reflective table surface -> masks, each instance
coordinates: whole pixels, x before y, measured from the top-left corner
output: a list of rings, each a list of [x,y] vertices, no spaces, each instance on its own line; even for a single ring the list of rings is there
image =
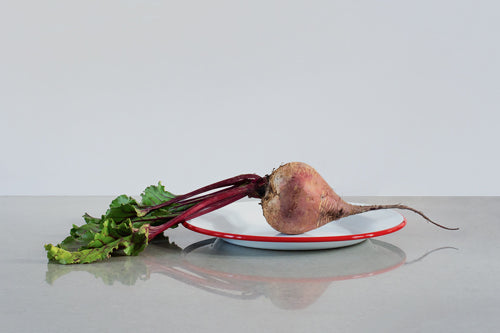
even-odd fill
[[[334,249],[307,251],[279,251],[248,248],[230,244],[220,239],[193,232],[181,226],[166,232],[167,239],[153,242],[138,257],[114,257],[106,261],[87,265],[61,265],[48,262],[43,246],[46,242],[56,244],[66,237],[72,224],[83,224],[81,217],[85,212],[99,216],[106,209],[111,197],[0,197],[1,216],[0,255],[0,316],[3,332],[104,332],[123,331],[156,332],[160,330],[172,332],[324,332],[478,332],[495,331],[500,325],[500,243],[500,197],[348,197],[350,201],[368,203],[404,203],[424,211],[427,215],[445,225],[461,227],[459,231],[446,231],[433,226],[414,213],[401,211],[408,221],[407,226],[394,233],[366,240],[356,245]]]

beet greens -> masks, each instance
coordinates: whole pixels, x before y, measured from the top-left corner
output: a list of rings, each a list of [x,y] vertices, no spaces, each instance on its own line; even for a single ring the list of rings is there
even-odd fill
[[[261,197],[266,183],[266,179],[254,174],[246,174],[220,181],[183,195],[175,195],[165,190],[164,186],[160,183],[156,186],[151,186],[145,189],[141,196],[141,201],[137,202],[134,198],[124,195],[119,196],[113,200],[105,214],[98,218],[85,214],[83,216],[85,223],[81,226],[73,225],[69,235],[59,245],[46,244],[45,248],[49,259],[64,264],[89,263],[105,259],[117,254],[138,255],[148,245],[149,241],[162,234],[167,229],[177,227],[179,223],[201,216],[248,196],[257,198]]]

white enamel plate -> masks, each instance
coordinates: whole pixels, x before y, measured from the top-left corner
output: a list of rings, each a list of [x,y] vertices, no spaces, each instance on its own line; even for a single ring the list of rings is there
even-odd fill
[[[255,248],[279,250],[305,250],[324,249],[348,246],[361,242],[365,239],[385,235],[401,229],[406,225],[406,218],[398,212],[391,210],[377,210],[347,217],[327,224],[317,229],[298,235],[288,235],[280,233],[269,226],[264,217],[258,200],[244,200],[232,204],[208,214],[183,223],[184,227],[200,233],[221,238],[230,243],[237,245]]]

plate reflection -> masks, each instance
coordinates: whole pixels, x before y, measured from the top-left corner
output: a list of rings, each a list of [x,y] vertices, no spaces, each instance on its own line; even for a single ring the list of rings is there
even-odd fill
[[[328,250],[304,251],[273,251],[249,248],[232,245],[220,239],[213,238],[192,244],[183,249],[167,240],[153,243],[138,257],[116,257],[109,261],[86,265],[62,265],[49,263],[46,278],[47,283],[52,284],[60,277],[74,271],[86,271],[101,279],[106,284],[111,285],[116,282],[132,286],[139,280],[148,280],[152,274],[161,274],[211,293],[239,299],[252,299],[263,296],[267,298],[280,309],[297,309],[304,308],[315,302],[324,292],[332,282],[336,281],[368,277],[390,271],[402,265],[406,259],[405,253],[399,248],[388,243],[373,239],[369,239],[359,244],[347,247]]]

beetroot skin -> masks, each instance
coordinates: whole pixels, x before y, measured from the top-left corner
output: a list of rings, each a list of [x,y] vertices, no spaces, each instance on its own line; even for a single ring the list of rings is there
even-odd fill
[[[347,203],[338,195],[334,191],[315,169],[305,163],[297,162],[290,162],[273,171],[271,175],[267,177],[267,187],[261,201],[264,215],[268,223],[276,230],[285,234],[300,234],[317,228],[344,217],[372,210],[396,208],[410,210],[420,215],[430,222],[445,229],[456,230],[456,228],[445,227],[434,222],[421,212],[405,205],[396,204],[390,205],[355,205]]]

